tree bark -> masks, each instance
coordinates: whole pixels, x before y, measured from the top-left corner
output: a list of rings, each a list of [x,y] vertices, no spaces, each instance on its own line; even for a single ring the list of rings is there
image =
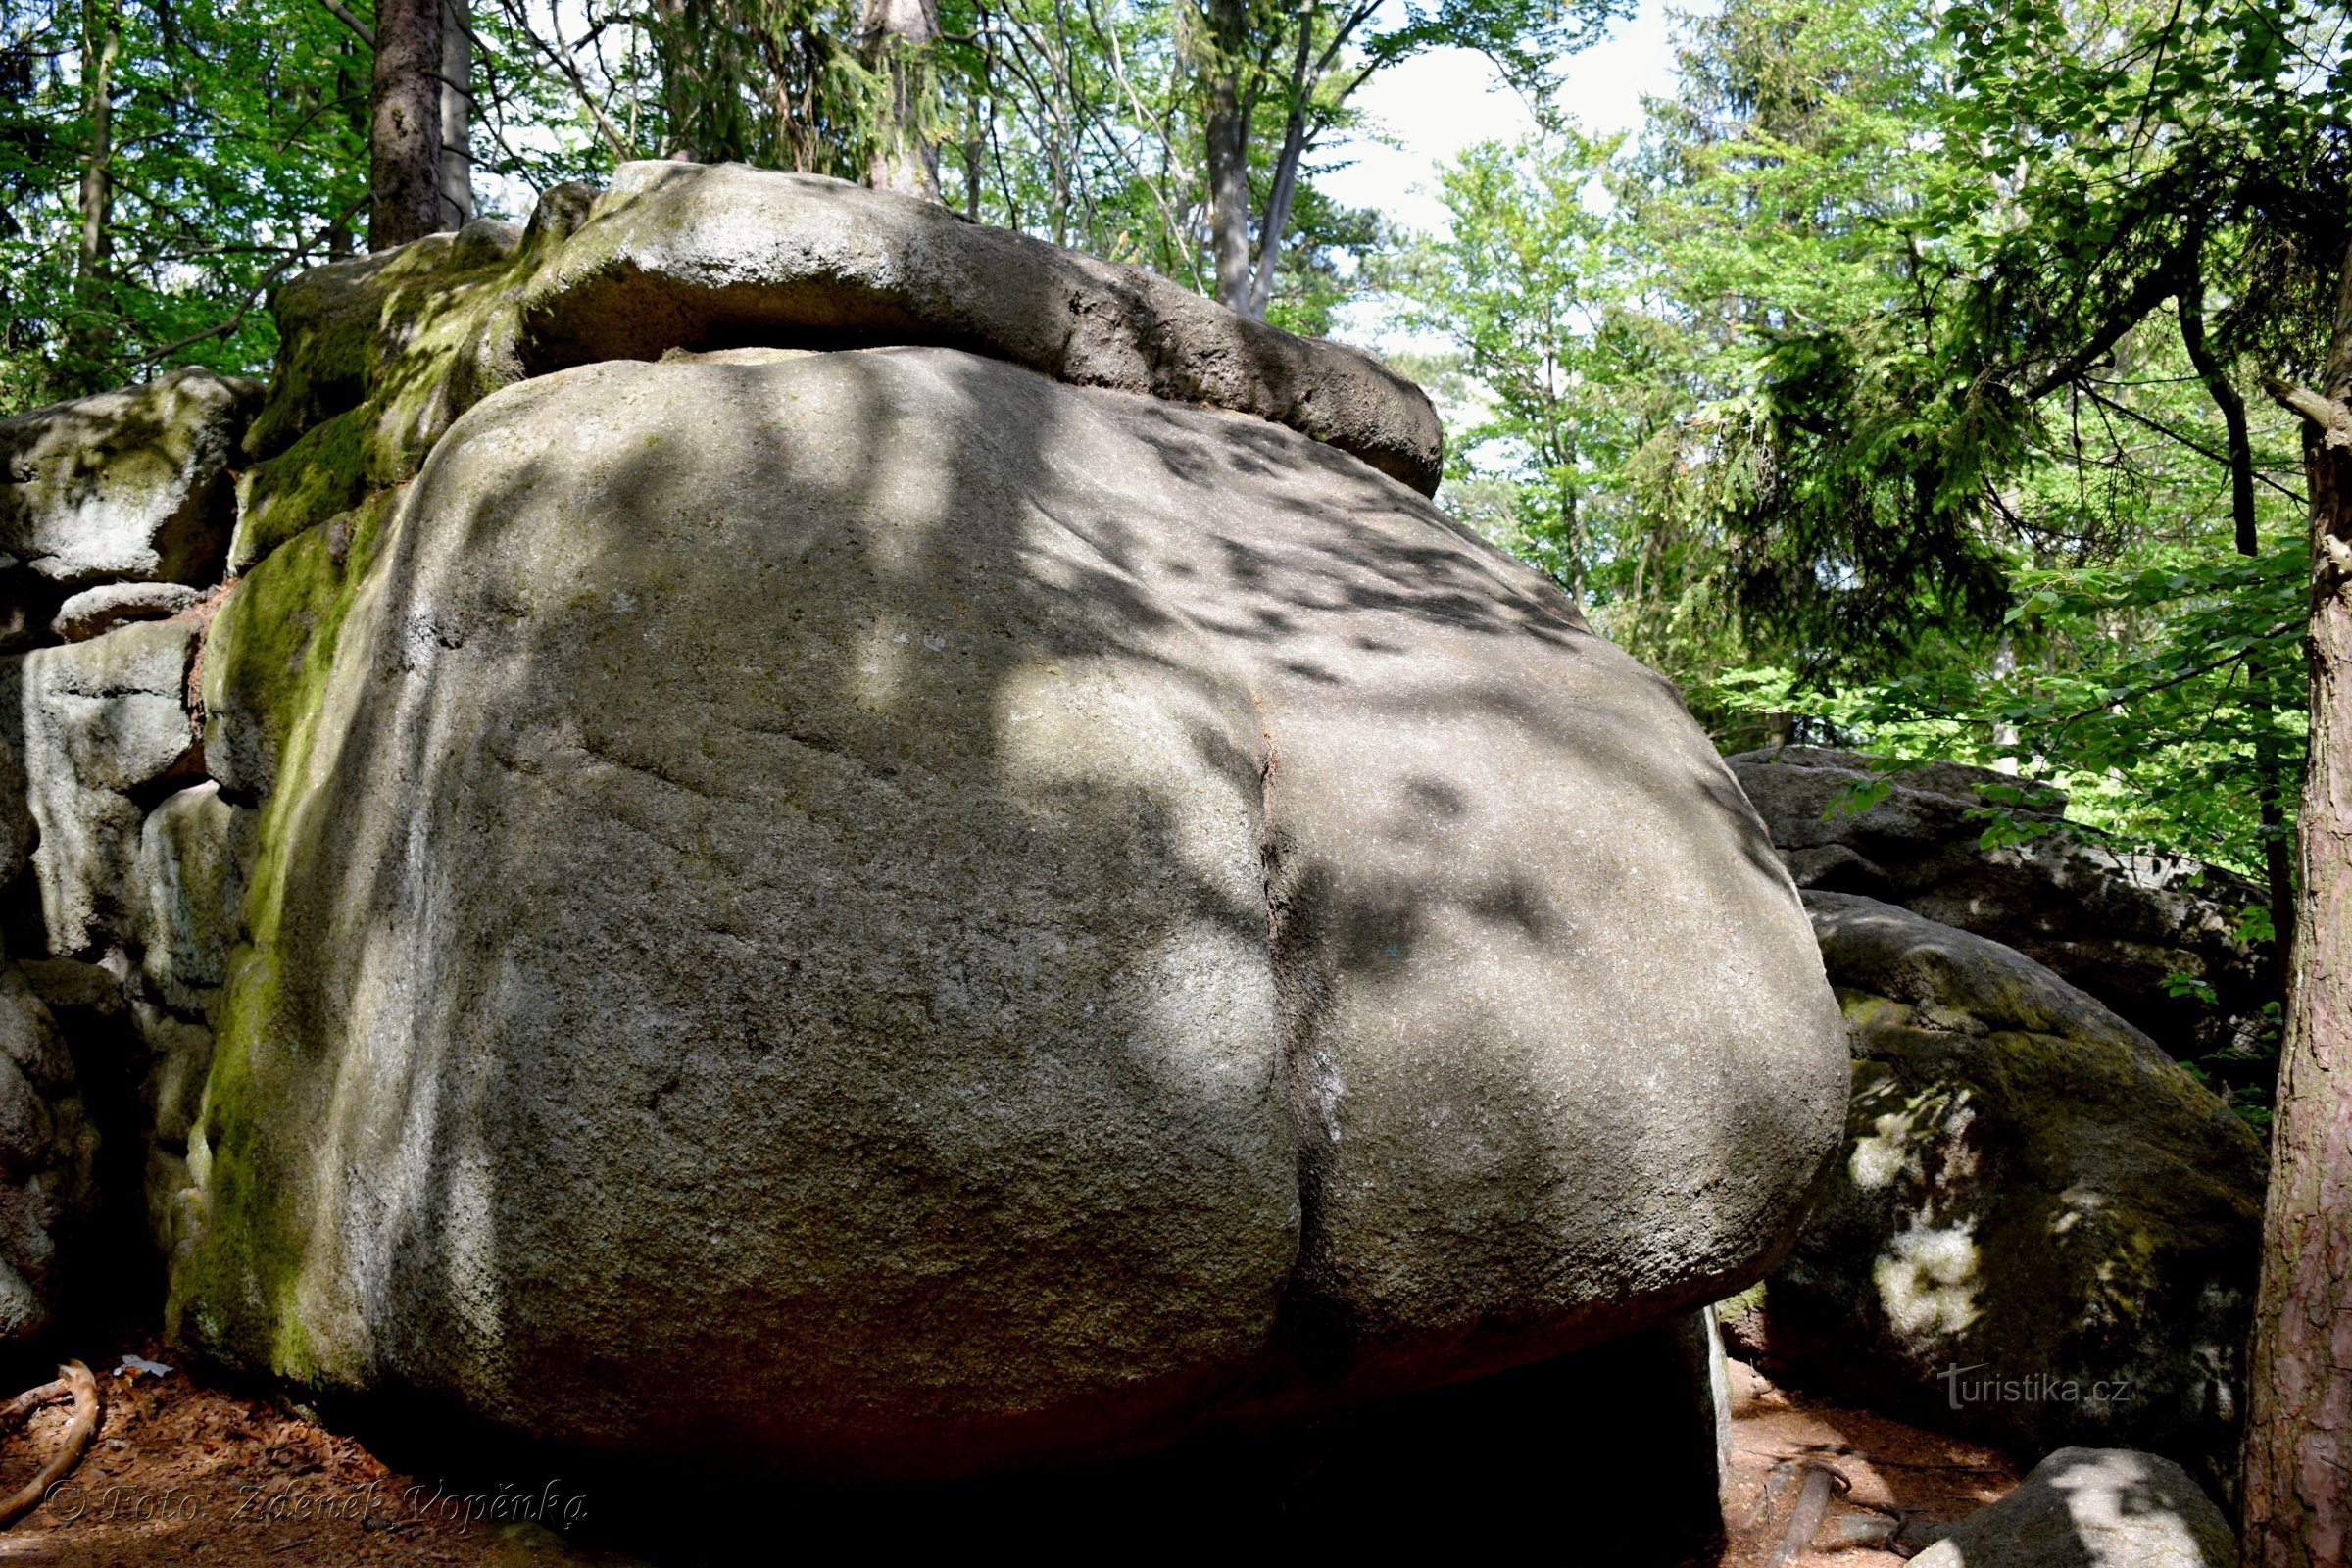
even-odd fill
[[[2248,710],[2256,721],[2255,756],[2256,795],[2263,839],[2273,938],[2273,977],[2282,996],[2285,990],[2296,916],[2291,848],[2284,820],[2278,746],[2268,722],[2272,710],[2264,678],[2270,666],[2259,652],[2249,659]],[[2178,303],[2183,346],[2225,422],[2235,551],[2243,558],[2259,555],[2253,461],[2246,402],[2231,384],[2206,340],[2201,246],[2188,258],[2188,276]]]
[[[442,0],[379,0],[376,19],[376,45],[371,85],[368,246],[374,252],[405,244],[438,229],[441,213],[441,122]]]
[[[2339,281],[2332,342],[2320,393],[2270,382],[2272,396],[2303,416],[2312,550],[2309,638],[2310,742],[2300,827],[2301,879],[2251,1361],[2243,1489],[2243,1556],[2248,1568],[2341,1568],[2352,1554],[2352,257]]]
[[[472,98],[472,44],[469,0],[442,0],[439,78],[438,228],[460,228],[476,214],[471,181],[470,132]]]
[[[68,334],[70,374],[78,392],[107,384],[113,344],[111,285],[113,173],[112,96],[121,44],[121,18],[118,0],[83,0],[81,36],[84,109],[90,131],[82,162],[78,192],[79,221],[73,328]]]
[[[940,33],[936,0],[862,0],[861,48],[869,66],[886,75],[890,94],[877,127],[866,182],[871,188],[901,192],[944,205],[938,178],[938,149],[923,122],[931,91],[933,47]]]
[[[1203,127],[1208,180],[1208,217],[1215,274],[1214,296],[1219,303],[1247,314],[1250,288],[1250,205],[1248,182],[1248,123],[1242,101],[1246,18],[1243,0],[1203,0],[1207,43],[1199,64],[1207,83],[1208,110]]]

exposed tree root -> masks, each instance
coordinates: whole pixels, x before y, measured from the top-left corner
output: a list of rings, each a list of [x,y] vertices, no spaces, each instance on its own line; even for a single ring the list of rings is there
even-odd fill
[[[99,1419],[100,1403],[96,1382],[86,1365],[76,1360],[60,1367],[60,1378],[21,1394],[0,1408],[0,1429],[23,1422],[36,1407],[71,1395],[75,1405],[59,1449],[34,1479],[0,1504],[0,1530],[9,1527],[38,1506],[53,1486],[75,1466],[88,1446]]]

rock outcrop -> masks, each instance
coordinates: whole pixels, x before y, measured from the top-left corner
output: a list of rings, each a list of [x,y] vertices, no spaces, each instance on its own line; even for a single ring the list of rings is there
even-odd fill
[[[2180,1466],[2158,1455],[2117,1448],[2067,1447],[2047,1456],[2011,1494],[1960,1520],[1941,1540],[1911,1559],[1920,1568],[2236,1568],[2238,1560],[2233,1531],[2212,1500]]]
[[[2265,945],[2249,944],[2237,935],[2245,911],[2268,906],[2265,892],[2245,878],[2183,857],[2119,852],[2062,824],[2063,797],[2036,784],[2030,804],[2019,804],[2020,780],[1989,769],[1937,761],[1894,770],[1861,754],[1795,746],[1737,755],[1728,760],[1799,887],[1873,897],[2012,947],[2101,1001],[2180,1058],[2249,1044],[2263,1033],[2263,1004],[2278,999]],[[1998,809],[2036,835],[1987,850],[1982,842]],[[2203,983],[2215,993],[2211,1004],[2176,995],[2175,976]],[[1885,793],[1858,814],[1850,808],[1874,785]]]
[[[1838,1134],[1847,1049],[1805,916],[1753,813],[1667,684],[1592,635],[1567,599],[1430,508],[1440,450],[1427,399],[1363,354],[1249,323],[1154,279],[823,179],[664,164],[624,168],[611,192],[553,191],[526,231],[489,221],[292,279],[275,300],[284,358],[236,453],[231,587],[155,620],[135,595],[83,600],[14,668],[34,846],[28,977],[110,1041],[139,1121],[108,1166],[137,1169],[187,1348],[321,1393],[424,1396],[503,1432],[626,1453],[702,1454],[814,1479],[956,1474],[1143,1450],[1204,1428],[1338,1413],[1521,1369],[1688,1314],[1777,1263]]]
[[[534,1434],[602,1446],[752,1444],[798,1470],[942,1472],[1128,1446],[1233,1406],[1343,1403],[1566,1350],[1689,1304],[1767,1264],[1787,1239],[1843,1100],[1843,1046],[1800,912],[1732,786],[1666,686],[1586,632],[1562,598],[1355,461],[1260,420],[1075,388],[958,351],[911,349],[595,365],[502,392],[460,421],[381,530],[352,542],[361,579],[322,675],[267,740],[282,661],[264,631],[316,604],[326,556],[291,546],[258,567],[222,616],[204,672],[225,757],[276,759],[253,909],[256,962],[233,980],[196,1177],[206,1216],[174,1288],[181,1331],[222,1357],[333,1386],[411,1385]],[[682,1392],[675,1365],[731,1369]]]
[[[2068,1442],[2132,1445],[2180,1458],[2225,1496],[2232,1485],[2265,1181],[2261,1143],[2224,1104],[2111,1010],[2013,950],[1867,898],[1811,892],[1804,898],[1847,1018],[1855,1060],[1844,1155],[1789,1259],[1765,1287],[1762,1351],[1801,1381],[1881,1410],[2037,1451]]]

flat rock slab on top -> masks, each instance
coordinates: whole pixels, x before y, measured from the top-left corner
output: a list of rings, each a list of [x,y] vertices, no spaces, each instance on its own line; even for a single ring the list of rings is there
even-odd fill
[[[1075,253],[1009,230],[964,221],[938,205],[819,176],[662,161],[622,164],[588,218],[523,287],[519,359],[532,373],[607,359],[658,359],[670,348],[938,344],[1007,360],[1059,380],[1209,405],[1282,423],[1345,451],[1428,495],[1442,472],[1443,430],[1426,394],[1365,352],[1254,322],[1158,275]]]
[[[65,642],[82,642],[132,621],[169,618],[195,606],[204,597],[201,590],[183,584],[127,582],[105,584],[76,593],[63,603],[51,624],[52,632]]]

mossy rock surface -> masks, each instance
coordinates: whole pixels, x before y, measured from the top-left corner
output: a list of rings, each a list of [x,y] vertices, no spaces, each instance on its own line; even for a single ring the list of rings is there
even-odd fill
[[[2224,1491],[2232,1476],[2267,1168],[2259,1140],[2221,1101],[2102,1005],[2010,950],[1864,898],[1806,895],[1845,1012],[1855,1059],[1844,1151],[1823,1203],[1765,1295],[1765,1348],[1805,1381],[1877,1409],[2034,1450],[2070,1443],[2119,1444],[2172,1455]]]

